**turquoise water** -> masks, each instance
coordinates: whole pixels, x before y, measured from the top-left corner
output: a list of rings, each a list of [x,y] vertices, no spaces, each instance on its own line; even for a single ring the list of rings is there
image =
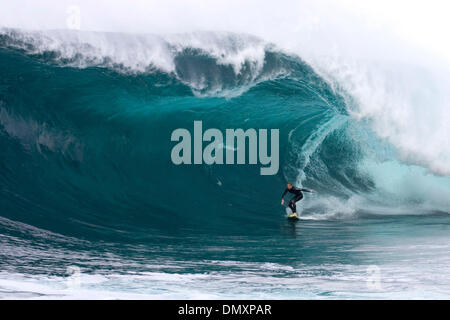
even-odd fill
[[[357,102],[324,79],[300,58],[266,44],[259,59],[245,58],[239,67],[201,47],[187,46],[181,49],[169,41],[163,45],[170,53],[171,69],[167,70],[153,62],[143,65],[102,55],[92,43],[63,42],[60,48],[46,47],[46,37],[4,29],[0,35],[0,254],[0,296],[10,298],[344,298],[448,298],[450,291],[449,274],[449,176],[435,176],[424,167],[406,163],[398,156],[396,146],[377,136],[368,121],[350,116]],[[274,176],[261,176],[257,165],[209,165],[175,166],[170,159],[172,131],[178,128],[192,129],[194,120],[202,120],[204,128],[276,128],[280,130],[280,171]],[[307,194],[300,204],[301,220],[294,224],[286,221],[284,208],[278,203],[286,181],[317,190],[316,194]],[[228,35],[224,41],[231,56],[240,53],[242,43],[261,46],[259,40]]]

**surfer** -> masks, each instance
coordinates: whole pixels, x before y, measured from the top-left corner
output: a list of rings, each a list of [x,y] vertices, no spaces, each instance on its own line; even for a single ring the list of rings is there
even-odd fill
[[[312,193],[316,191],[310,189],[302,188],[298,188],[293,186],[292,183],[288,182],[287,187],[284,192],[282,196],[281,203],[281,205],[284,205],[284,197],[288,192],[294,194],[294,197],[290,200],[288,205],[292,212],[291,216],[297,216],[296,209],[296,202],[301,200],[303,197],[303,193],[301,192],[308,192]]]

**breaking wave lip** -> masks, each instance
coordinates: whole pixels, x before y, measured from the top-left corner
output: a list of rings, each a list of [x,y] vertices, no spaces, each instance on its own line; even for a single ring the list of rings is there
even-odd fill
[[[77,68],[104,67],[126,74],[133,74],[161,72],[172,75],[191,88],[194,94],[201,96],[209,96],[213,95],[230,98],[238,96],[260,82],[288,75],[287,69],[280,66],[267,67],[267,53],[281,53],[274,44],[267,43],[255,36],[225,32],[196,32],[185,34],[167,34],[169,35],[107,33],[60,30],[46,31],[28,31],[5,28],[0,28],[0,46],[22,50],[27,54],[38,56],[46,62],[53,62],[59,65]]]
[[[388,62],[361,61],[336,56],[318,59],[313,58],[308,61],[315,71],[332,87],[334,91],[345,99],[348,113],[355,120],[370,123],[370,127],[380,139],[395,147],[397,158],[406,164],[414,166],[423,166],[430,174],[446,177],[450,176],[450,126],[448,126],[450,115],[448,106],[450,99],[448,87],[449,79],[445,66],[441,69],[434,66],[419,65],[412,65]]]

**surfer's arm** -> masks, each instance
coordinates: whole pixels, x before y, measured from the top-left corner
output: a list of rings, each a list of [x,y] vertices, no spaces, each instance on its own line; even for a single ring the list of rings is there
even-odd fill
[[[288,191],[288,189],[286,188],[282,195],[281,200],[281,205],[284,205],[284,197]]]
[[[314,193],[315,191],[316,190],[303,188],[302,187],[301,191],[304,192]]]

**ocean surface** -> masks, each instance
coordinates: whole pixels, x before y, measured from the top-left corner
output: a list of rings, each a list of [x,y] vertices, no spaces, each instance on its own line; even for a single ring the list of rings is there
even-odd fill
[[[60,31],[28,31],[3,28],[0,37],[0,298],[61,299],[79,298],[100,299],[260,299],[361,299],[450,298],[450,185],[448,112],[426,103],[440,101],[440,86],[421,87],[413,93],[415,104],[399,103],[399,88],[384,86],[383,96],[369,96],[368,92],[379,92],[381,84],[377,76],[355,78],[348,68],[328,64],[326,69],[254,36],[222,32],[203,32],[175,35],[154,35]],[[261,176],[259,165],[173,165],[170,156],[174,144],[169,137],[177,127],[192,130],[194,120],[202,120],[204,128],[280,129],[280,169],[276,175]],[[297,223],[287,222],[280,200],[286,181],[317,190],[298,203],[302,218]],[[402,85],[410,79],[413,89],[419,86],[407,73],[388,71],[387,76],[402,76]],[[428,141],[423,134],[432,123],[434,130]]]

